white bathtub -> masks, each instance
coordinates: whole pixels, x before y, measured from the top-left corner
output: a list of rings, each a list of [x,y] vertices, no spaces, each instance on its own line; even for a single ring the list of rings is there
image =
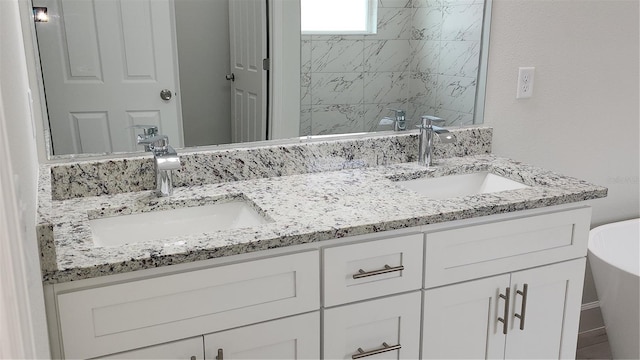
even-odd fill
[[[588,245],[588,256],[591,267],[611,349],[613,359],[640,359],[639,339],[640,317],[639,311],[640,283],[640,219],[634,219],[600,226],[591,230]]]

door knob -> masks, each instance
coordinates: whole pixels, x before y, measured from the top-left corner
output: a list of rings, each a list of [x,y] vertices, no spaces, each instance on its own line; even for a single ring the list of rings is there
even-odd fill
[[[171,99],[172,97],[172,93],[171,91],[167,89],[162,89],[160,93],[160,98],[163,100],[167,101]]]
[[[226,80],[235,81],[235,77],[234,73],[230,73],[232,74],[228,74],[225,76]]]

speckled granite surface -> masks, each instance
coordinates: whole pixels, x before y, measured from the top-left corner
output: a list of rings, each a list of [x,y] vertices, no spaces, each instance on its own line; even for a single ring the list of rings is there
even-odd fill
[[[51,172],[43,171],[41,181],[38,229],[42,259],[43,281],[47,283],[64,282],[268,249],[382,231],[581,201],[607,196],[605,188],[489,154],[442,158],[435,167],[428,170],[414,162],[403,162],[322,172],[316,169],[286,176],[255,176],[235,181],[227,180],[176,188],[171,198],[157,198],[149,191],[56,200],[51,200]],[[95,247],[92,241],[89,219],[110,215],[207,204],[244,197],[273,222],[257,227],[202,233],[112,247]],[[394,180],[477,172],[486,170],[531,186],[524,189],[441,200],[431,199],[401,187]],[[355,156],[344,160],[353,162],[361,160]]]
[[[309,173],[409,162],[417,160],[418,139],[417,131],[391,135],[329,141],[318,141],[266,146],[257,148],[240,148],[221,150],[206,150],[195,152],[179,151],[183,169],[174,172],[174,186],[179,187]],[[51,166],[53,199],[60,200],[89,196],[96,196],[154,189],[155,176],[151,154],[146,154],[119,160],[77,161]],[[456,143],[437,146],[434,154],[436,158],[491,153],[492,129],[487,127],[455,129]]]

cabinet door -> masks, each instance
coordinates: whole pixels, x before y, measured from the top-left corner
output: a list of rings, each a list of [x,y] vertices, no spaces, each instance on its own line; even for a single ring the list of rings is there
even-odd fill
[[[221,354],[224,360],[241,359],[318,359],[320,355],[320,327],[319,312],[312,313],[295,316],[207,335],[204,336],[205,350],[205,359],[213,360]]]
[[[500,298],[500,294],[505,294],[506,289],[509,285],[509,274],[488,278],[427,290],[424,297],[424,318],[422,358],[429,359],[486,359],[503,358],[505,341],[504,324],[497,319],[504,316],[505,300]]]
[[[505,357],[509,359],[525,358],[548,359],[556,358],[575,359],[580,307],[585,263],[585,258],[575,260],[513,273],[511,278],[513,302],[511,321],[505,352]],[[522,291],[527,283],[526,300],[526,308],[523,304],[524,296],[515,292]],[[522,320],[514,314],[521,315],[524,310],[524,324],[521,328]]]
[[[324,343],[323,347],[325,359],[350,359],[354,356],[372,354],[366,358],[379,359],[415,359],[419,357],[420,319],[421,297],[420,291],[416,292],[332,308],[324,311]]]
[[[161,359],[184,360],[200,360],[204,359],[203,337],[201,336],[148,347],[106,356],[104,357],[100,357],[100,359]]]

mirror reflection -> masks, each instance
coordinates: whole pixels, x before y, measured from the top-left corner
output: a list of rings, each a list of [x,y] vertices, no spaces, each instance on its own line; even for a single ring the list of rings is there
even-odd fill
[[[279,39],[276,31],[267,32],[269,7],[278,4],[300,9],[300,0],[262,0],[108,0],[89,2],[82,0],[33,0],[33,6],[48,7],[49,22],[35,22],[49,122],[51,155],[143,151],[135,143],[136,125],[157,125],[176,148],[291,137],[391,130],[393,125],[381,120],[394,114],[388,109],[404,109],[410,130],[422,115],[436,115],[446,120],[446,125],[464,125],[482,122],[485,62],[481,61],[487,41],[489,21],[484,18],[486,4],[480,0],[363,0],[373,5],[376,25],[372,33],[343,33],[301,34],[299,43],[273,46]],[[272,48],[271,59],[290,55],[291,48],[300,52],[300,69],[285,69],[300,75],[300,97],[279,98],[270,81],[267,45]],[[273,115],[274,103],[300,110],[299,122],[276,134],[272,129],[284,119]]]

